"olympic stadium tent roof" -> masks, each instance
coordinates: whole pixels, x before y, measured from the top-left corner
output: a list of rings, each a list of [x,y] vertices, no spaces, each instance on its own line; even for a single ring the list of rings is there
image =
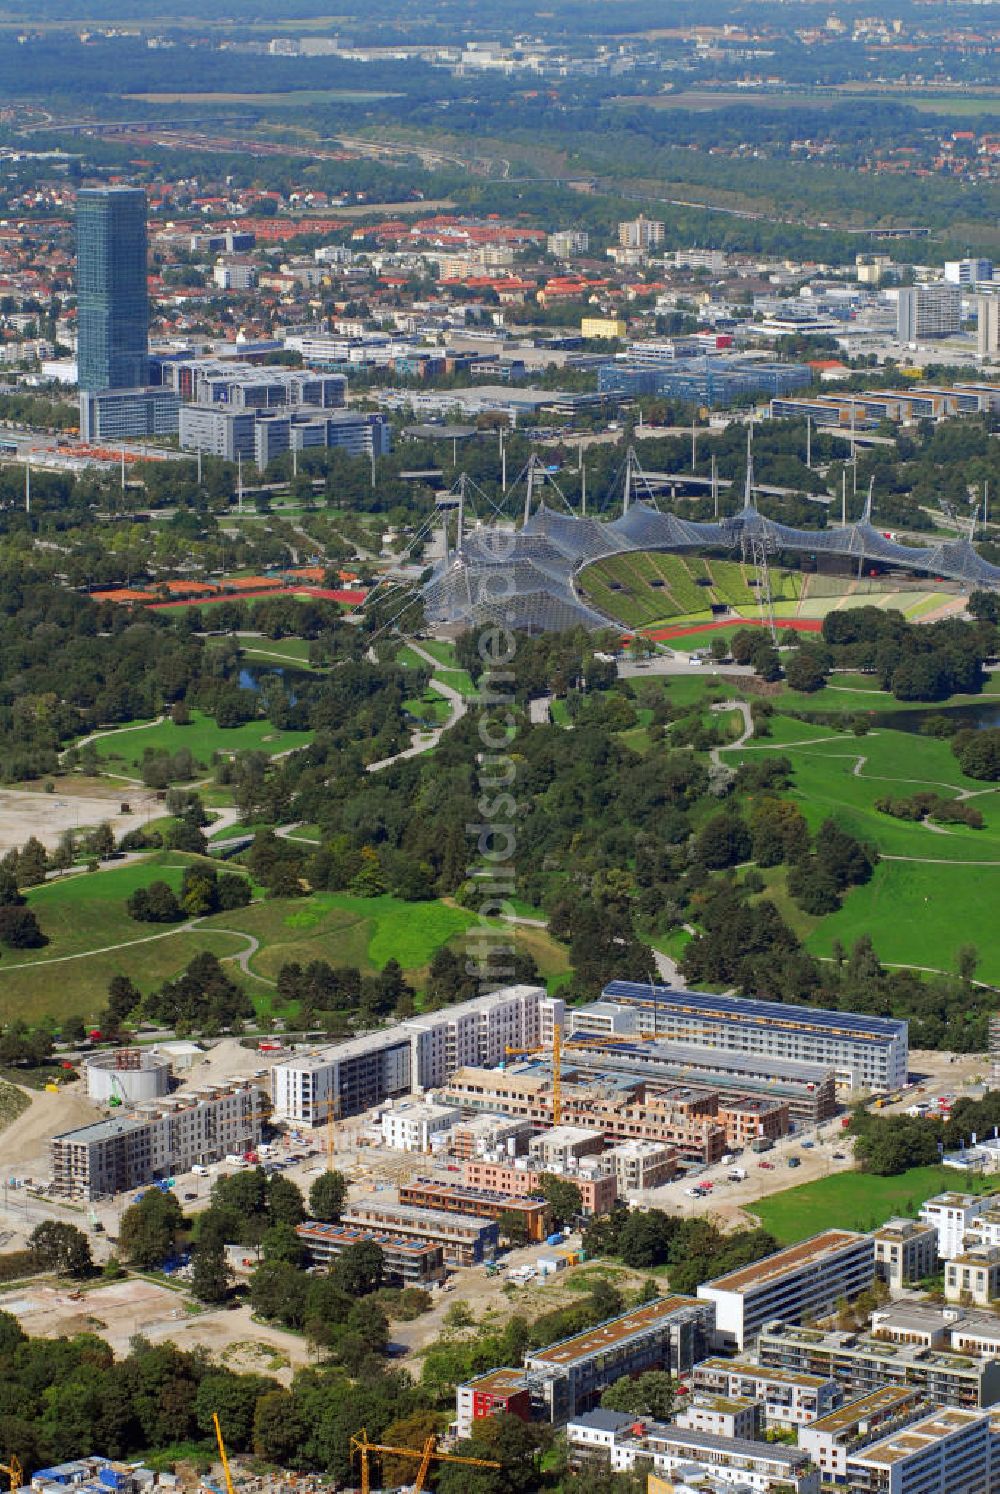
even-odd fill
[[[768,551],[832,555],[919,572],[985,588],[1000,588],[1000,568],[986,561],[966,538],[922,548],[900,544],[871,525],[869,504],[861,521],[833,530],[802,530],[766,518],[749,499],[737,514],[717,522],[697,522],[658,510],[653,502],[633,501],[622,515],[610,522],[556,512],[543,504],[529,516],[520,530],[498,525],[477,529],[464,536],[456,552],[437,565],[422,593],[429,622],[469,627],[484,621],[503,621],[509,626],[537,632],[559,630],[578,625],[593,628],[620,625],[619,620],[604,615],[579,593],[575,579],[587,565],[609,556],[645,550],[684,551],[703,549],[741,552],[748,543]]]

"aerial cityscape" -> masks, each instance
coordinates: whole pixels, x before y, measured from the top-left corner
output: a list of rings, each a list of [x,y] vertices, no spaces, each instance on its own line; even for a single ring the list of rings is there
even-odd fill
[[[990,0],[908,0],[884,14],[804,0],[557,0],[549,7],[389,0],[332,15],[314,0],[165,13],[146,0],[41,0],[0,15],[0,1494],[943,1494],[1000,1494],[1000,25]]]

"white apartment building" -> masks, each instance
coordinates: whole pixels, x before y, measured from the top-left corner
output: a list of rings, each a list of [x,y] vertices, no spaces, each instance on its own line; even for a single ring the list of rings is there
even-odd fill
[[[786,1322],[799,1322],[805,1317],[817,1317],[833,1310],[841,1299],[851,1300],[872,1286],[875,1278],[874,1244],[870,1236],[842,1230],[828,1230],[698,1287],[698,1297],[716,1306],[716,1343],[743,1351],[768,1322],[780,1318]]]
[[[631,1140],[616,1145],[604,1151],[599,1164],[603,1171],[616,1177],[618,1194],[623,1198],[627,1193],[660,1187],[671,1180],[677,1172],[677,1155],[674,1147],[656,1141]]]
[[[905,1387],[884,1387],[857,1399],[852,1399],[834,1411],[800,1428],[797,1438],[798,1445],[809,1453],[819,1469],[824,1485],[846,1484],[850,1454],[878,1440],[927,1414],[928,1402],[919,1390]]]
[[[834,1378],[773,1367],[765,1367],[748,1360],[711,1357],[695,1365],[691,1375],[692,1387],[696,1392],[706,1392],[758,1402],[762,1407],[767,1426],[790,1428],[807,1426],[833,1411],[843,1401],[843,1389]]]
[[[619,245],[623,248],[627,249],[644,251],[662,244],[665,238],[665,224],[660,221],[648,219],[641,213],[635,220],[619,223],[618,228]]]
[[[989,1415],[984,1413],[944,1407],[870,1445],[852,1453],[848,1456],[846,1483],[853,1494],[988,1494],[991,1487],[991,1463],[992,1445]]]
[[[461,1111],[456,1108],[428,1103],[409,1102],[405,1101],[383,1112],[381,1124],[383,1140],[386,1146],[393,1150],[415,1153],[427,1153],[431,1148],[431,1138],[436,1134],[446,1131],[461,1119]]]
[[[569,259],[578,255],[586,254],[589,249],[589,232],[581,230],[564,230],[549,234],[547,241],[547,249],[548,253],[559,259]]]
[[[357,1114],[389,1099],[441,1086],[462,1067],[495,1067],[504,1061],[508,1048],[551,1047],[555,1025],[565,1022],[565,1005],[559,998],[549,998],[541,986],[515,985],[331,1046],[275,1064],[270,1072],[274,1118],[309,1125],[325,1122],[332,1108],[336,1118]]]
[[[262,1090],[250,1082],[206,1086],[174,1097],[140,1105],[134,1110],[52,1138],[50,1145],[53,1189],[62,1195],[85,1200],[118,1193],[189,1170],[196,1165],[209,1165],[226,1157],[255,1151],[260,1141],[267,1100]]]
[[[876,1269],[877,1275],[893,1290],[899,1290],[932,1274],[937,1267],[937,1233],[933,1226],[925,1221],[899,1218],[892,1218],[874,1233]]]
[[[976,1221],[991,1207],[990,1197],[958,1193],[945,1193],[926,1200],[920,1210],[919,1217],[922,1222],[932,1225],[937,1233],[937,1255],[946,1262],[964,1251],[966,1236],[972,1229]]]
[[[980,1246],[961,1252],[946,1263],[945,1272],[945,1297],[948,1302],[973,1304],[988,1308],[1000,1295],[1000,1247]]]

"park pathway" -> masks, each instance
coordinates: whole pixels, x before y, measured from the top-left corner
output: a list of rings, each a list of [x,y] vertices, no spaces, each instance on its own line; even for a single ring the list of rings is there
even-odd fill
[[[415,730],[411,746],[387,758],[368,765],[367,772],[372,773],[381,771],[398,761],[422,755],[437,745],[444,733],[452,729],[467,713],[468,705],[465,696],[433,674],[430,683],[433,688],[449,702],[450,715],[448,720],[432,730]],[[442,668],[440,662],[415,642],[411,641],[408,647],[435,670]]]

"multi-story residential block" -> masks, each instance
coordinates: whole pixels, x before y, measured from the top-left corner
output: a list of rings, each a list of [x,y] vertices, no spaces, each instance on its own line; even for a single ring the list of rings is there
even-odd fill
[[[59,1194],[86,1200],[116,1194],[190,1169],[254,1151],[260,1142],[267,1098],[255,1084],[236,1082],[202,1087],[171,1098],[141,1104],[134,1110],[52,1138],[50,1145],[53,1190]]]
[[[761,1430],[761,1407],[755,1400],[697,1393],[688,1399],[683,1409],[674,1419],[677,1426],[733,1440],[757,1440]]]
[[[948,1302],[989,1306],[1000,1296],[1000,1246],[980,1246],[962,1251],[945,1263],[945,1297]]]
[[[418,1090],[427,1090],[445,1082],[468,1061],[497,1065],[504,1060],[508,1046],[524,1048],[551,1042],[553,1024],[562,1021],[563,1002],[548,997],[543,987],[517,985],[323,1049],[306,1057],[294,1057],[272,1066],[271,1087],[275,1118],[308,1125],[324,1123],[331,1111],[338,1117],[357,1114],[386,1100]],[[504,1111],[502,1105],[473,1107]],[[447,1102],[465,1106],[463,1099]]]
[[[443,1084],[463,1066],[488,1067],[505,1062],[508,1049],[551,1045],[555,1026],[563,1023],[565,1006],[559,998],[549,998],[542,987],[515,984],[428,1015],[409,1019],[405,1025],[413,1040],[416,1081],[425,1090]]]
[[[543,1196],[512,1196],[493,1190],[474,1188],[465,1184],[438,1182],[427,1177],[398,1185],[399,1203],[446,1213],[457,1213],[499,1221],[504,1214],[520,1220],[529,1239],[537,1242],[546,1238],[550,1225],[550,1209]]]
[[[665,1041],[652,1042],[647,1039],[633,1047],[588,1040],[588,1046],[573,1052],[574,1066],[581,1074],[630,1075],[663,1085],[683,1084],[687,1089],[701,1091],[716,1097],[718,1112],[760,1103],[765,1127],[763,1134],[785,1134],[770,1129],[781,1120],[779,1107],[787,1107],[786,1118],[811,1126],[835,1114],[837,1107],[836,1084],[832,1067],[806,1063]],[[602,1016],[597,1017],[604,1030],[590,1028],[590,1015],[607,1007],[608,1003],[595,1003],[589,1007],[572,1009],[568,1016],[573,1025],[573,1035],[628,1036],[634,1029],[635,1013],[623,1007],[616,1010],[621,1026],[607,1027]],[[734,1114],[733,1127],[740,1128]]]
[[[798,1434],[798,1445],[809,1453],[818,1467],[824,1485],[840,1486],[847,1483],[849,1458],[854,1454],[925,1415],[929,1405],[920,1391],[909,1388],[887,1387],[863,1397],[849,1401],[836,1410],[802,1427]]]
[[[716,1316],[715,1340],[721,1345],[742,1350],[755,1339],[762,1327],[779,1315],[786,1321],[793,1322],[830,1312],[840,1300],[851,1300],[872,1286],[875,1276],[873,1241],[870,1236],[839,1230],[828,1230],[697,1288],[699,1297],[714,1304]]]
[[[224,290],[247,291],[255,286],[257,278],[257,271],[253,263],[245,260],[218,260],[213,268],[213,281],[216,287]]]
[[[674,1374],[686,1372],[702,1355],[712,1328],[712,1308],[707,1304],[688,1297],[669,1296],[641,1306],[577,1335],[526,1355],[524,1367],[534,1382],[535,1401],[553,1424],[562,1424],[598,1401],[604,1389],[622,1377],[662,1368]]]
[[[477,1421],[501,1413],[518,1416],[521,1420],[530,1421],[532,1413],[531,1391],[524,1371],[514,1368],[503,1368],[493,1370],[457,1387],[456,1394],[456,1426],[459,1439],[471,1436]]]
[[[471,1215],[425,1209],[402,1203],[393,1204],[374,1195],[353,1202],[342,1212],[342,1223],[378,1233],[385,1233],[441,1244],[447,1264],[459,1266],[472,1266],[494,1257],[498,1248],[498,1228],[495,1221]]]
[[[599,1131],[610,1141],[649,1140],[673,1146],[680,1155],[708,1164],[719,1160],[726,1150],[725,1134],[714,1118],[717,1096],[688,1090],[669,1090],[663,1093],[640,1081],[615,1087],[608,1083],[574,1084],[563,1080],[561,1102],[563,1122]],[[443,1101],[468,1109],[503,1113],[551,1126],[554,1107],[551,1077],[533,1065],[529,1071],[462,1068],[451,1078],[440,1094]]]
[[[618,238],[620,246],[626,249],[646,250],[661,245],[665,238],[665,224],[660,221],[648,219],[641,213],[636,219],[618,224]]]
[[[611,317],[586,317],[581,320],[581,336],[586,339],[619,340],[625,337],[627,332],[627,324],[624,319]]]
[[[386,1277],[391,1284],[425,1287],[444,1279],[446,1272],[442,1245],[418,1239],[378,1233],[338,1224],[310,1220],[296,1227],[296,1232],[307,1248],[313,1264],[329,1266],[344,1251],[360,1243],[374,1243],[381,1249]]]
[[[952,1408],[938,1408],[915,1422],[848,1456],[845,1484],[855,1494],[989,1494],[992,1484],[993,1443],[989,1416]]]
[[[991,1206],[991,1199],[985,1195],[979,1196],[954,1192],[937,1195],[925,1201],[919,1212],[920,1221],[935,1228],[937,1236],[937,1251],[940,1258],[947,1261],[964,1251],[966,1240],[976,1222]]]
[[[703,270],[715,275],[723,274],[728,264],[728,256],[724,251],[713,249],[690,248],[677,250],[673,258],[678,269]]]
[[[562,259],[568,259],[588,253],[589,247],[589,232],[582,230],[563,230],[549,235],[547,241],[547,252],[557,258]]]
[[[579,1126],[559,1125],[541,1133],[531,1139],[529,1146],[529,1159],[537,1170],[576,1170],[582,1158],[603,1154],[605,1143],[601,1131]]]
[[[729,1359],[712,1357],[695,1364],[691,1374],[692,1388],[697,1391],[753,1400],[762,1406],[765,1421],[769,1426],[788,1428],[807,1425],[826,1415],[840,1405],[843,1398],[842,1386],[832,1377],[764,1366],[745,1359]]]
[[[893,1290],[900,1290],[933,1274],[937,1267],[938,1245],[937,1231],[929,1223],[893,1217],[874,1232],[876,1275]]]
[[[939,282],[899,289],[897,305],[897,337],[900,342],[911,343],[953,335],[961,329],[961,286]]]
[[[612,981],[604,989],[601,1000],[629,1007],[636,1012],[639,1032],[690,1045],[733,1050],[764,1056],[818,1064],[835,1069],[838,1087],[851,1091],[885,1092],[906,1083],[908,1064],[908,1030],[906,1021],[722,995],[692,992],[628,981]]]
[[[625,1197],[628,1193],[657,1188],[669,1182],[677,1175],[678,1163],[676,1151],[672,1146],[650,1141],[630,1141],[608,1148],[600,1159],[599,1166],[615,1176],[619,1196]]]
[[[463,1163],[463,1182],[466,1186],[491,1191],[512,1198],[522,1198],[536,1195],[541,1187],[542,1171],[480,1159],[469,1159]],[[578,1188],[581,1196],[581,1214],[600,1215],[610,1211],[619,1196],[616,1175],[580,1169],[565,1178]]]
[[[632,1419],[630,1425],[616,1428],[606,1438],[609,1468],[615,1473],[644,1468],[682,1488],[703,1487],[705,1477],[714,1477],[724,1486],[733,1486],[759,1494],[820,1494],[820,1476],[807,1451],[779,1443],[733,1438],[681,1426],[677,1423],[637,1422]],[[586,1415],[571,1420],[566,1433],[572,1460],[582,1430],[591,1418]]]
[[[460,1119],[460,1111],[454,1108],[432,1104],[428,1102],[403,1101],[386,1109],[382,1115],[381,1126],[383,1141],[388,1148],[399,1151],[427,1153],[431,1148],[431,1138],[448,1130]]]
[[[835,1378],[856,1397],[889,1385],[917,1388],[934,1404],[968,1408],[989,1407],[1000,1399],[1000,1362],[993,1358],[972,1358],[967,1354],[929,1349],[919,1344],[887,1342],[880,1338],[854,1333],[811,1329],[778,1321],[768,1324],[757,1337],[757,1356],[763,1365]]]

